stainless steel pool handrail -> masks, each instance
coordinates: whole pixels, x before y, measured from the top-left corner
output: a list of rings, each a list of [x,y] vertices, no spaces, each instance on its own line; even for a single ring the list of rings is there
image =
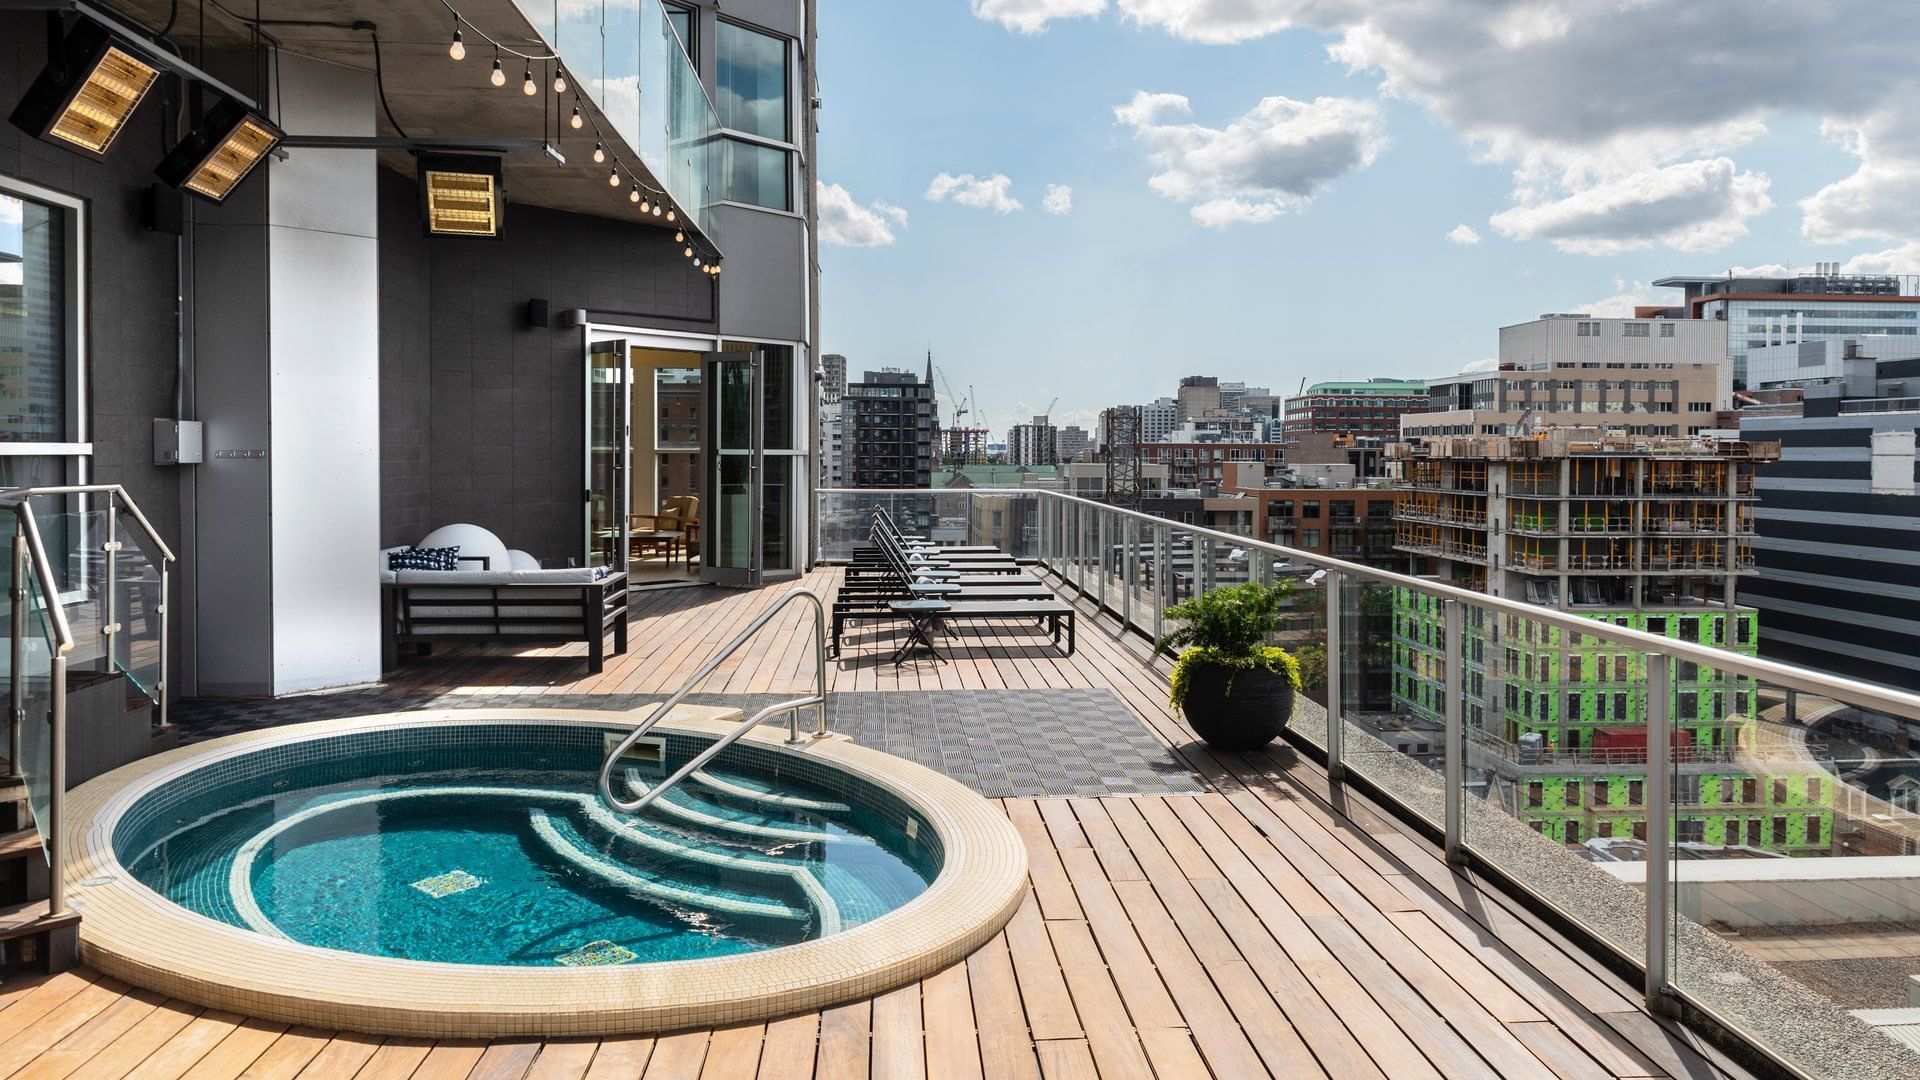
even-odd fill
[[[621,758],[691,693],[693,689],[790,604],[805,597],[814,607],[815,688],[812,694],[766,707],[693,760],[703,764],[770,715],[784,711],[789,715],[788,744],[802,743],[798,725],[799,710],[809,706],[817,708],[814,739],[829,734],[826,705],[826,608],[820,597],[810,589],[799,588],[792,590],[755,619],[620,742],[605,758],[598,779],[599,796],[609,807],[624,813],[635,813],[699,765],[686,767],[639,799],[623,800],[613,791],[613,773]]]
[[[810,695],[770,705],[758,711],[727,734],[711,744],[663,781],[652,786],[630,804],[620,803],[616,807],[626,813],[638,813],[694,772],[700,769],[734,743],[761,724],[767,717],[785,711],[792,717],[797,717],[798,710],[823,701],[820,695]]]

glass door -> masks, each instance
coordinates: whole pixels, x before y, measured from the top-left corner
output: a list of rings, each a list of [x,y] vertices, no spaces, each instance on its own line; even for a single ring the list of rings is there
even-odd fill
[[[631,417],[630,370],[625,339],[592,342],[588,351],[587,374],[587,486],[585,490],[586,566],[610,565],[621,571],[627,570]]]
[[[763,357],[761,352],[730,351],[703,354],[703,387],[705,396],[707,499],[701,505],[703,545],[700,580],[721,584],[756,587],[762,583],[761,533],[764,478],[762,474],[763,432],[760,381]]]

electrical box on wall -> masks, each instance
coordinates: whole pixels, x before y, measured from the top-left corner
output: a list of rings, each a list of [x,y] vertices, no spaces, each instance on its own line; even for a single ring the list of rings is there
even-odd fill
[[[199,464],[204,459],[202,422],[155,418],[153,425],[154,463],[160,465]]]

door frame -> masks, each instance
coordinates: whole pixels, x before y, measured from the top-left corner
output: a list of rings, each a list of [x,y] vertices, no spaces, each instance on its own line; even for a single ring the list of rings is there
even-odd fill
[[[764,560],[761,516],[764,497],[764,413],[762,397],[763,352],[757,351],[715,351],[701,355],[704,426],[702,436],[704,459],[702,489],[709,498],[703,508],[700,578],[702,582],[755,589],[764,583]],[[722,465],[727,459],[743,457],[747,459],[748,488],[746,566],[720,566],[716,557],[722,538],[716,519],[724,500]],[[727,414],[720,401],[727,387],[717,373],[723,365],[745,365],[749,374],[746,389],[748,433],[744,449],[726,450],[721,437]]]
[[[580,358],[583,374],[591,363],[590,350],[595,339],[625,338],[629,351],[625,358],[630,397],[632,376],[631,349],[638,347],[691,352],[718,352],[728,343],[784,346],[793,350],[795,379],[806,381],[808,403],[817,395],[814,351],[806,341],[746,335],[666,329],[634,323],[587,320],[581,323]],[[790,510],[790,566],[761,568],[764,581],[793,580],[812,564],[812,534],[808,527],[817,488],[818,431],[815,426],[814,409],[795,398],[795,430],[800,433],[794,450],[763,454],[761,464],[796,471]],[[582,435],[582,491],[589,488],[591,472],[591,445]],[[710,527],[711,499],[702,499],[702,539],[714,533]],[[582,551],[590,551],[592,539],[584,524],[587,514],[583,507]],[[583,387],[583,420],[591,408],[591,385]],[[629,436],[627,475],[631,477],[631,440]]]

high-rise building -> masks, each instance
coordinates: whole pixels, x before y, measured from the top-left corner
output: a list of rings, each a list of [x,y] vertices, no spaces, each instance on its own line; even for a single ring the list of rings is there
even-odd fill
[[[1920,491],[1916,490],[1915,430],[1920,429],[1920,340],[1876,336],[1755,349],[1749,356],[1749,373],[1757,382],[1764,373],[1799,376],[1803,397],[1799,408],[1749,409],[1737,413],[1742,438],[1780,442],[1780,462],[1758,472],[1755,549],[1758,574],[1740,581],[1740,599],[1760,611],[1768,627],[1763,655],[1910,690],[1920,690],[1920,610],[1911,599],[1920,589],[1914,537],[1920,536]]]
[[[1056,429],[1045,414],[1036,414],[1029,423],[1014,425],[1009,432],[1006,456],[1007,464],[1019,466],[1054,466],[1057,462]]]
[[[1866,335],[1920,337],[1920,277],[1905,275],[1849,275],[1839,273],[1837,264],[1821,263],[1814,273],[1783,277],[1669,277],[1656,280],[1654,286],[1682,289],[1682,302],[1671,308],[1643,308],[1637,314],[1659,313],[1686,319],[1711,320],[1726,325],[1726,346],[1734,387],[1747,389],[1749,352],[1778,343]]]
[[[1437,560],[1437,577],[1502,596],[1750,656],[1759,648],[1758,613],[1737,603],[1735,581],[1754,571],[1752,536],[1755,466],[1779,453],[1776,446],[1697,437],[1610,436],[1597,429],[1560,428],[1527,438],[1443,437],[1393,447],[1404,474],[1396,542],[1403,551]],[[1472,612],[1462,628],[1463,718],[1490,791],[1539,832],[1569,844],[1596,838],[1644,837],[1646,660],[1517,618]],[[1776,794],[1740,768],[1738,754],[1757,738],[1753,681],[1679,661],[1670,688],[1678,787],[1701,793],[1684,801],[1674,832],[1682,842],[1754,846],[1792,853],[1822,852],[1831,845],[1831,782],[1811,802]],[[1444,724],[1444,612],[1435,598],[1401,589],[1394,598],[1394,710],[1431,728]]]
[[[1311,432],[1394,439],[1400,435],[1400,418],[1403,413],[1424,411],[1428,408],[1427,384],[1423,381],[1377,378],[1363,381],[1319,382],[1285,400],[1282,439],[1290,440]]]
[[[846,403],[842,400],[821,405],[819,413],[819,433],[817,454],[820,464],[820,486],[827,488],[845,488],[848,483],[846,464],[845,415]]]
[[[1076,425],[1055,428],[1055,463],[1078,462],[1092,447],[1092,437],[1086,430]]]
[[[1181,378],[1177,393],[1177,420],[1182,422],[1195,419],[1213,417],[1220,412],[1222,399],[1219,380],[1212,376],[1190,376]]]
[[[944,465],[957,468],[966,466],[986,464],[988,459],[988,429],[962,426],[943,428],[940,433],[939,458]]]
[[[841,354],[824,354],[822,358],[822,370],[821,399],[823,403],[829,404],[837,402],[844,396],[847,384],[847,370],[846,357]]]
[[[1428,381],[1428,412],[1402,414],[1401,431],[1405,437],[1514,435],[1552,426],[1604,427],[1639,436],[1686,436],[1716,427],[1716,413],[1731,402],[1731,377],[1725,361],[1725,325],[1711,321],[1674,319],[1599,319],[1583,315],[1553,315],[1500,329],[1499,356],[1494,370],[1468,372]]]
[[[1166,440],[1179,424],[1178,404],[1174,398],[1162,397],[1141,406],[1140,442],[1157,442]]]
[[[930,488],[935,465],[938,418],[930,361],[924,379],[897,367],[865,372],[861,382],[848,385],[843,403],[847,462],[845,467],[849,486],[860,488]]]

